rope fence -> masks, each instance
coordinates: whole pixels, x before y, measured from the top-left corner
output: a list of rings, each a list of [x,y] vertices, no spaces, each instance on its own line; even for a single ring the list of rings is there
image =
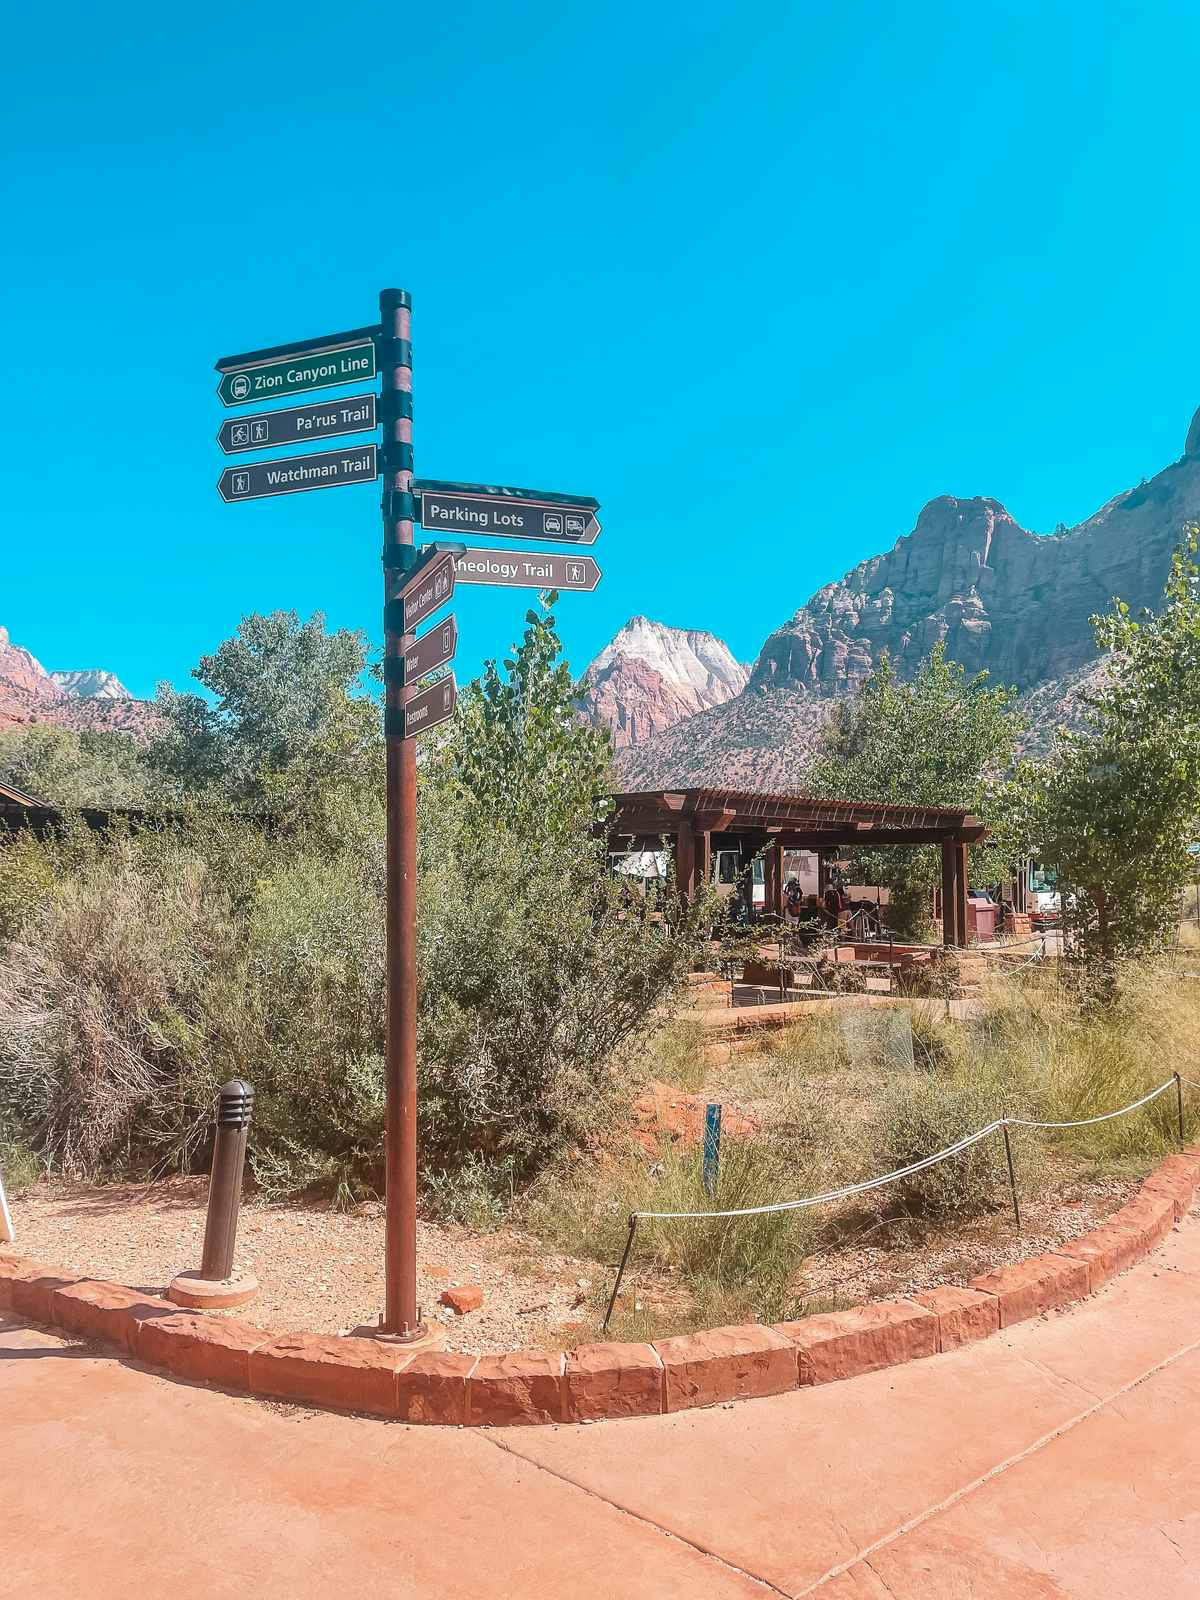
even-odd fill
[[[1088,1126],[1118,1118],[1143,1108],[1173,1087],[1177,1095],[1177,1133],[1181,1144],[1184,1138],[1183,1083],[1200,1091],[1200,1085],[1176,1072],[1134,1103],[1100,1115],[1071,1121],[1048,1121],[1004,1116],[965,1136],[942,1150],[886,1174],[807,1197],[759,1206],[733,1209],[674,1212],[631,1212],[628,1235],[601,1330],[607,1330],[641,1222],[654,1222],[730,1219],[800,1210],[840,1200],[893,1184],[961,1154],[964,1150],[999,1132],[1003,1137],[1016,1224],[1022,1226],[1009,1129],[1016,1127],[1059,1130]]]

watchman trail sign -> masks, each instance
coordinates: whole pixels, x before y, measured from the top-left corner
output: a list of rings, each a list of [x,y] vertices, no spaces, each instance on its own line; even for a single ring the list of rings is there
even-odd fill
[[[377,376],[375,341],[369,339],[339,348],[318,348],[278,359],[255,362],[251,357],[228,358],[217,366],[223,373],[217,391],[225,406],[233,406],[314,389],[352,383]]]
[[[425,528],[499,537],[567,542],[586,546],[594,543],[602,528],[594,515],[599,503],[589,497],[572,497],[530,490],[420,480],[413,486],[419,491],[420,521]]]
[[[377,427],[376,394],[370,392],[356,396],[224,420],[218,434],[218,442],[226,454],[310,441],[319,438],[370,431]]]
[[[579,557],[556,553],[522,553],[510,551],[469,548],[455,558],[455,577],[461,583],[591,592],[596,588],[602,575],[595,561],[589,556]]]
[[[227,468],[221,475],[217,485],[222,499],[228,502],[301,492],[308,490],[370,481],[378,476],[376,445],[369,444],[348,449]]]

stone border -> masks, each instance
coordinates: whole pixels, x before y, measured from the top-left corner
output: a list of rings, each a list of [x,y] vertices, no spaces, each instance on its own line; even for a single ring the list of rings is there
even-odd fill
[[[645,1343],[597,1343],[553,1355],[528,1350],[479,1357],[448,1353],[406,1354],[402,1347],[365,1338],[269,1333],[231,1319],[185,1311],[168,1301],[106,1282],[78,1279],[0,1248],[0,1306],[35,1322],[114,1345],[126,1354],[182,1378],[260,1396],[416,1423],[464,1426],[578,1422],[663,1414],[729,1401],[771,1395],[845,1378],[953,1349],[1089,1295],[1162,1242],[1191,1206],[1200,1182],[1199,1144],[1163,1161],[1132,1200],[1098,1228],[1044,1255],[981,1275],[964,1287],[951,1286],[790,1323],[719,1328]]]

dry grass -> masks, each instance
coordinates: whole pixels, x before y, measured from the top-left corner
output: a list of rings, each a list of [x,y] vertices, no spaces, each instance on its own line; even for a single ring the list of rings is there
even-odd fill
[[[761,1130],[754,1138],[724,1141],[718,1195],[705,1194],[700,1151],[665,1141],[650,1159],[639,1146],[606,1147],[602,1158],[548,1176],[527,1199],[527,1224],[556,1247],[614,1267],[624,1247],[630,1212],[735,1209],[818,1193],[917,1160],[1002,1115],[1061,1122],[1095,1116],[1133,1102],[1177,1071],[1200,1082],[1200,1064],[1192,1064],[1200,1031],[1200,984],[1161,961],[1123,972],[1118,1005],[1107,1011],[1083,1008],[1052,965],[1028,968],[991,986],[982,1016],[964,1025],[945,1019],[929,1007],[913,1006],[911,1063],[890,1010],[877,1028],[817,1015],[765,1040],[761,1054],[703,1073],[679,1032],[646,1065],[648,1074],[753,1111]],[[789,1317],[815,1308],[805,1295],[805,1261],[857,1248],[865,1236],[894,1235],[897,1246],[953,1252],[955,1231],[976,1227],[1009,1205],[1002,1143],[998,1136],[902,1184],[839,1205],[758,1217],[643,1222],[638,1230],[634,1272],[610,1328],[611,1336],[639,1338],[722,1322]],[[1051,1216],[1089,1190],[1138,1175],[1178,1143],[1175,1093],[1169,1091],[1140,1112],[1080,1129],[1014,1131],[1022,1197]],[[1200,1090],[1185,1091],[1185,1136],[1200,1126]]]

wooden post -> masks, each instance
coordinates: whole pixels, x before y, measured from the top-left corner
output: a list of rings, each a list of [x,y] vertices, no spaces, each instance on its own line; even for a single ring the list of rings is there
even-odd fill
[[[967,896],[968,880],[967,848],[965,844],[955,844],[955,898],[956,942],[960,948],[966,947],[968,942]]]
[[[783,915],[783,864],[784,850],[782,844],[770,843],[765,851],[765,910],[772,912],[780,919]]]
[[[955,882],[955,846],[950,840],[943,840],[941,847],[941,904],[943,927],[943,945],[948,948],[957,944],[955,923],[956,909]]]
[[[699,889],[709,883],[712,873],[712,832],[700,830],[694,833],[694,857],[693,884],[690,893],[693,898]]]
[[[690,820],[680,819],[676,836],[675,863],[678,893],[683,901],[690,902],[694,893],[696,858],[696,838],[695,831]]]

